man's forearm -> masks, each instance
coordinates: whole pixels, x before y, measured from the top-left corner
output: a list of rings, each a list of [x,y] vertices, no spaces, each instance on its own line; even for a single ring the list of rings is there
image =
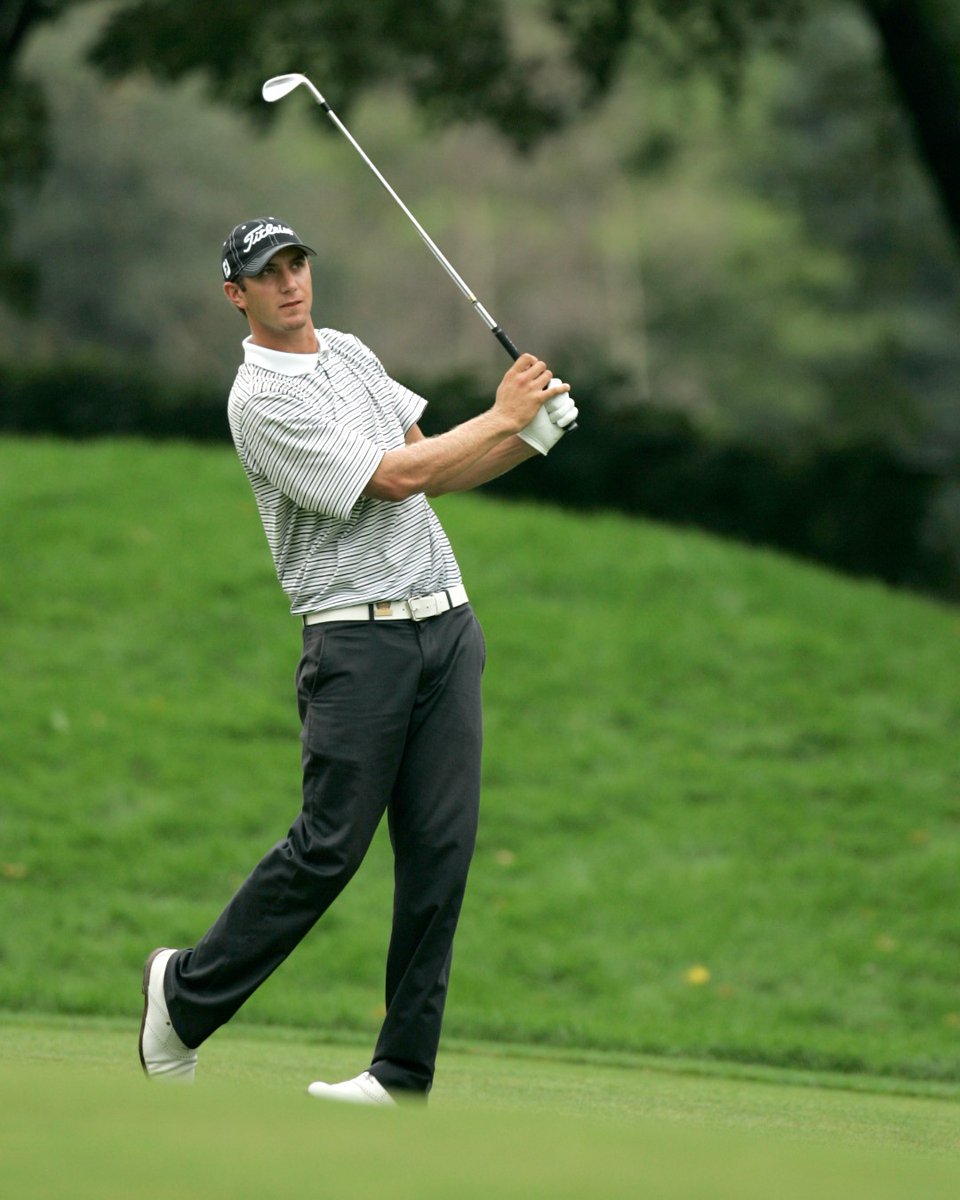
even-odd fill
[[[505,444],[515,441],[514,430],[493,409],[488,411],[436,437],[426,438],[418,436],[403,447],[385,454],[364,491],[365,495],[396,502],[419,492],[436,494],[440,491],[450,490],[449,481],[466,474]]]
[[[407,431],[405,446],[385,452],[363,491],[364,496],[398,503],[417,493],[435,494],[472,487],[505,472],[530,455],[527,448],[520,449],[516,435],[528,427],[545,404],[569,390],[567,385],[553,379],[546,363],[525,352],[507,370],[497,389],[494,404],[490,409],[437,437],[425,439],[416,425]]]
[[[504,474],[520,463],[536,456],[538,452],[517,436],[513,436],[495,447],[481,458],[468,466],[434,482],[426,494],[433,496],[472,489]]]

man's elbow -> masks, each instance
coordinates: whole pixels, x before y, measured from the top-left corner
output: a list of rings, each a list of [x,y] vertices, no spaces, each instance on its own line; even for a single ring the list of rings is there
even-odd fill
[[[384,501],[396,503],[401,502],[416,494],[425,490],[425,483],[413,472],[381,462],[374,474],[363,491],[364,496]]]

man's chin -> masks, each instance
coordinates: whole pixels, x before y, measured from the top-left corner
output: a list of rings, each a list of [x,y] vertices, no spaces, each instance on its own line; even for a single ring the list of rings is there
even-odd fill
[[[282,318],[279,326],[282,331],[288,333],[297,332],[311,325],[308,312],[299,311]]]

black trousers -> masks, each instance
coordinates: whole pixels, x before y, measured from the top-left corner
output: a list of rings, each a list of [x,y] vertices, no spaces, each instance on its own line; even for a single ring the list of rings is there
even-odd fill
[[[385,810],[394,854],[394,909],[386,972],[386,1015],[369,1069],[387,1089],[427,1092],[432,1084],[455,933],[476,838],[482,733],[480,681],[484,660],[483,635],[469,604],[424,621],[338,622],[305,627],[296,684],[302,726],[303,808],[286,837],[265,855],[203,938],[191,949],[179,951],[168,966],[165,989],[171,1020],[183,1042],[194,1048],[227,1021],[293,950],[347,884],[360,865]]]

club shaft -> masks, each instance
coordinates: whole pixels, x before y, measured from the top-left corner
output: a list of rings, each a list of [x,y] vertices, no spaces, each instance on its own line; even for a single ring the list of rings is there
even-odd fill
[[[385,189],[409,219],[428,248],[460,290],[472,304],[476,305],[491,327],[495,324],[479,303],[475,295],[460,275],[430,237],[411,211],[333,110],[327,106],[327,115],[348,140]]]
[[[415,228],[421,239],[460,291],[470,303],[481,319],[514,361],[520,357],[520,351],[498,323],[480,302],[474,293],[439,248],[392,186],[338,116],[326,100],[308,80],[304,80],[317,102],[340,132],[348,141]],[[568,426],[568,431],[575,430],[578,426],[574,423]]]
[[[471,304],[486,326],[494,335],[515,362],[521,353],[497,322],[478,299],[475,294],[428,234],[412,212],[354,137],[325,99],[320,98],[318,102],[336,127],[350,143],[387,192],[411,222],[424,243],[461,292]]]

